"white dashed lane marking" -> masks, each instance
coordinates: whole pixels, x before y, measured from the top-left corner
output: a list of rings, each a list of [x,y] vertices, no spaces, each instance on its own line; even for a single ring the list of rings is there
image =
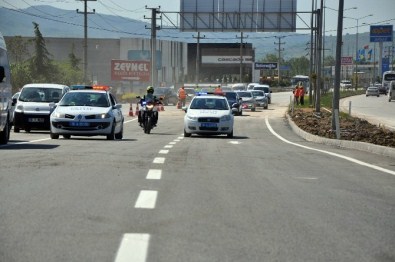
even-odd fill
[[[119,248],[116,257],[115,262],[131,262],[129,261],[138,262],[145,262],[147,257],[147,253],[149,244],[150,236],[149,234],[132,234],[128,233],[124,234]]]
[[[165,162],[165,158],[163,157],[156,157],[155,159],[154,157],[153,163],[158,164],[163,164]]]
[[[158,193],[157,191],[147,190],[141,190],[136,202],[135,207],[135,208],[150,209],[154,209],[156,204],[156,201]]]
[[[164,148],[172,148],[174,146],[172,145],[168,145],[164,146]]]
[[[160,149],[159,154],[168,154],[169,150],[161,150]]]
[[[150,169],[148,172],[146,179],[161,179],[162,170],[158,169]]]

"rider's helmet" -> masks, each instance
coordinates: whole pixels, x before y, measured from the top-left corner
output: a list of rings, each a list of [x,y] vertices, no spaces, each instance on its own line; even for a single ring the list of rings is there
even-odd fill
[[[148,86],[146,91],[148,92],[146,93],[150,93],[153,94],[154,92],[154,88],[152,86]]]

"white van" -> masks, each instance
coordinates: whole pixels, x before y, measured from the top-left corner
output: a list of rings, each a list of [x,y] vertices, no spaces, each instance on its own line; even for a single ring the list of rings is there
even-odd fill
[[[22,129],[29,133],[32,129],[43,130],[50,130],[50,115],[53,110],[55,105],[63,96],[63,95],[69,91],[69,87],[61,84],[41,83],[36,84],[28,84],[23,86],[19,95],[14,113],[14,132],[17,133]]]
[[[5,41],[1,33],[0,34],[0,144],[7,144],[9,140],[10,130],[12,125],[11,121],[12,117],[12,113],[11,109],[12,105],[12,93],[11,78],[10,67],[7,52]]]

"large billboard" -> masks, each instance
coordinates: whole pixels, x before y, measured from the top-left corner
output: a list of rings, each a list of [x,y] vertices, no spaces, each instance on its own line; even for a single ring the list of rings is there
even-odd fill
[[[214,31],[220,32],[233,31],[258,32],[296,32],[296,16],[297,0],[180,0],[180,29],[185,32],[188,31],[192,32],[203,31],[213,32]]]

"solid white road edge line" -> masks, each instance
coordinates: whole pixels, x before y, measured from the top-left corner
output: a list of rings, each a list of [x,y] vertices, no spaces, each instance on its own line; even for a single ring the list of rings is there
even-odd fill
[[[344,159],[351,162],[374,169],[378,171],[379,171],[393,175],[395,175],[395,171],[390,170],[377,166],[349,157],[335,153],[323,150],[313,148],[295,143],[287,140],[276,133],[273,129],[269,123],[268,116],[266,116],[265,121],[266,124],[270,132],[278,138],[284,142],[290,144],[303,148],[323,153],[340,158]]]
[[[133,234],[127,233],[124,234],[114,262],[145,262],[147,257],[147,253],[149,244],[150,236],[149,234]]]
[[[156,204],[157,194],[158,196],[158,191],[146,190],[141,190],[135,204],[135,208],[152,209],[154,209]]]
[[[147,177],[146,175],[146,179],[161,179],[162,171],[163,170],[157,169],[150,169],[148,172]]]

